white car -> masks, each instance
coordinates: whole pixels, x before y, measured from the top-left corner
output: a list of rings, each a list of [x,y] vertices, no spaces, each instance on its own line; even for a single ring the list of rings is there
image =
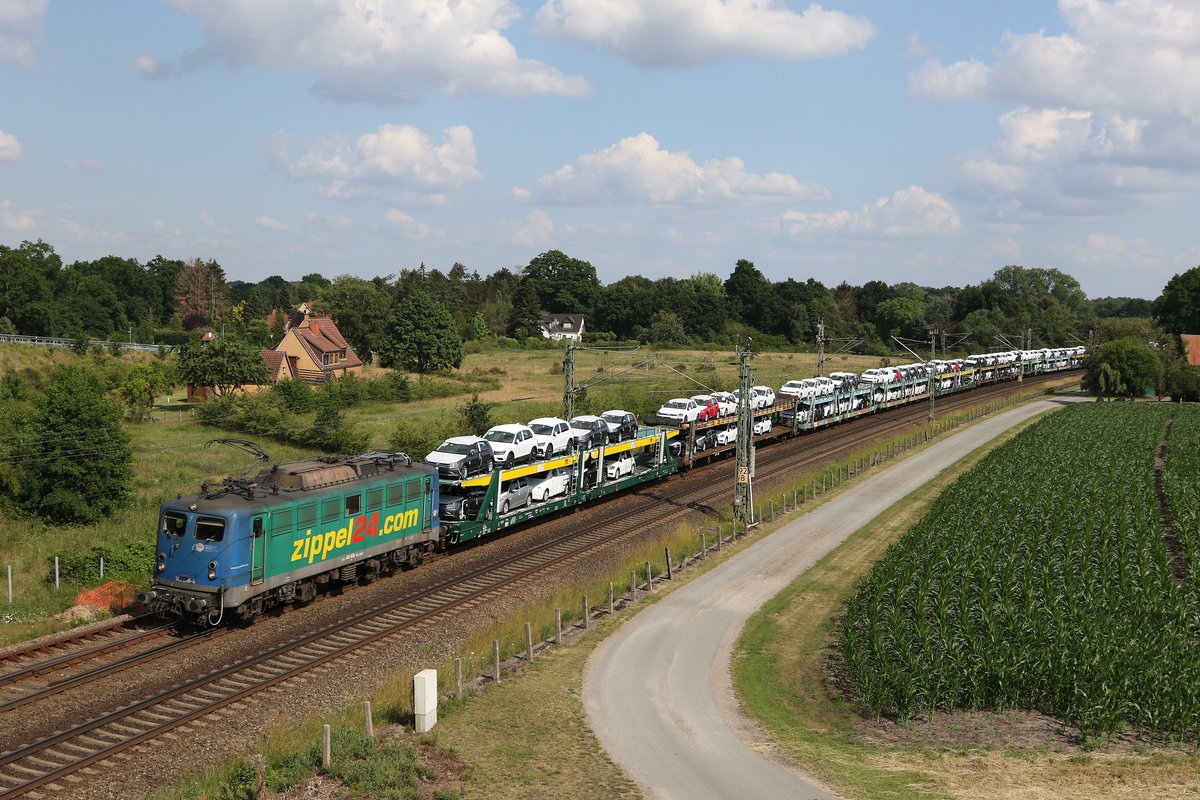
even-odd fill
[[[694,423],[697,419],[700,408],[697,402],[689,398],[677,398],[669,401],[658,410],[657,415],[662,418],[681,422]]]
[[[814,389],[814,385],[810,382],[805,380],[789,380],[780,389],[779,396],[785,396],[801,398],[809,397]]]
[[[753,427],[753,433],[756,435],[769,433],[773,426],[772,420],[769,417],[765,416],[755,420]]]
[[[775,404],[775,394],[774,390],[767,386],[759,385],[751,387],[751,401],[752,407],[759,408],[769,408]]]
[[[538,476],[531,476],[530,481],[532,502],[543,502],[552,498],[566,495],[569,490],[571,477],[570,470],[563,468],[559,468]]]
[[[735,396],[729,392],[713,392],[711,396],[713,400],[717,402],[719,410],[719,416],[723,417],[737,414],[737,402]]]
[[[892,382],[895,372],[895,368],[875,368],[864,371],[860,376],[860,381],[864,383],[877,384],[887,384]]]
[[[533,430],[529,426],[518,424],[503,424],[494,426],[486,432],[483,438],[491,443],[494,463],[510,465],[521,463],[532,463],[536,453],[536,443]]]
[[[566,420],[554,417],[532,419],[528,425],[534,434],[534,438],[539,456],[543,459],[548,459],[557,454],[570,452],[573,440],[569,424]]]
[[[631,452],[627,450],[605,462],[605,478],[608,480],[613,480],[633,474],[634,460]]]
[[[718,431],[716,435],[716,442],[718,446],[727,445],[737,441],[738,425],[731,425]]]
[[[851,388],[857,383],[857,374],[848,372],[831,372],[829,378],[833,383],[836,389],[841,390]]]

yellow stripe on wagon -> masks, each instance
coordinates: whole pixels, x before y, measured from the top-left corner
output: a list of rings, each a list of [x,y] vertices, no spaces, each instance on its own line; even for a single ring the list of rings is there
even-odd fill
[[[517,478],[538,475],[560,468],[574,466],[582,455],[585,460],[599,458],[598,447],[579,454],[574,454],[528,465],[524,465],[500,472],[500,481],[504,482]],[[659,432],[622,443],[603,446],[605,458],[634,448],[656,444],[664,431],[668,440],[678,435],[678,431],[666,429]],[[458,482],[464,488],[481,488],[490,485],[493,475],[489,474]]]

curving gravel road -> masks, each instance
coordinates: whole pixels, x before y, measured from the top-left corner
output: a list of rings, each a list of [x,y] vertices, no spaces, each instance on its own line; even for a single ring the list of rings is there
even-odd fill
[[[784,800],[834,800],[838,798],[771,747],[741,710],[733,691],[728,665],[736,639],[749,615],[851,534],[956,461],[1028,417],[1085,397],[1071,396],[1036,401],[970,426],[857,484],[815,510],[791,522],[718,567],[642,611],[596,649],[584,674],[583,699],[589,721],[607,752],[648,795],[659,800]]]

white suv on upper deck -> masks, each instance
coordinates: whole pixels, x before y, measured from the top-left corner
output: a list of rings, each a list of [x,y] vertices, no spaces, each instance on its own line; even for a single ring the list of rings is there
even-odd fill
[[[536,451],[536,443],[533,430],[528,426],[517,424],[504,424],[494,426],[486,432],[483,438],[491,443],[495,463],[509,465],[520,463],[531,463],[534,459]]]

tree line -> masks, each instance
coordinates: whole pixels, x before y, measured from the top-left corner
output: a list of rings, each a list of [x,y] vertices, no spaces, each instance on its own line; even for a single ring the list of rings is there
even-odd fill
[[[584,314],[590,341],[634,341],[661,345],[730,347],[752,336],[758,348],[812,348],[821,323],[827,337],[853,341],[855,351],[884,356],[897,351],[892,336],[928,341],[931,329],[952,334],[962,350],[993,350],[1027,341],[1032,348],[1076,343],[1200,331],[1200,267],[1173,278],[1157,301],[1122,297],[1088,298],[1075,278],[1056,269],[1008,265],[976,285],[928,287],[909,282],[826,285],[814,278],[771,281],[752,261],[738,260],[726,278],[707,272],[653,280],[636,274],[602,285],[592,264],[556,250],[541,253],[524,266],[498,269],[485,276],[457,262],[445,271],[423,265],[372,278],[309,274],[294,282],[274,275],[254,283],[228,279],[216,261],[168,259],[160,255],[144,263],[116,256],[64,264],[50,245],[40,241],[0,247],[0,332],[69,337],[84,336],[181,345],[212,329],[257,347],[271,347],[283,333],[284,312],[307,300],[332,317],[361,359],[420,372],[459,366],[464,341],[500,341],[521,346],[539,338],[541,312]]]

